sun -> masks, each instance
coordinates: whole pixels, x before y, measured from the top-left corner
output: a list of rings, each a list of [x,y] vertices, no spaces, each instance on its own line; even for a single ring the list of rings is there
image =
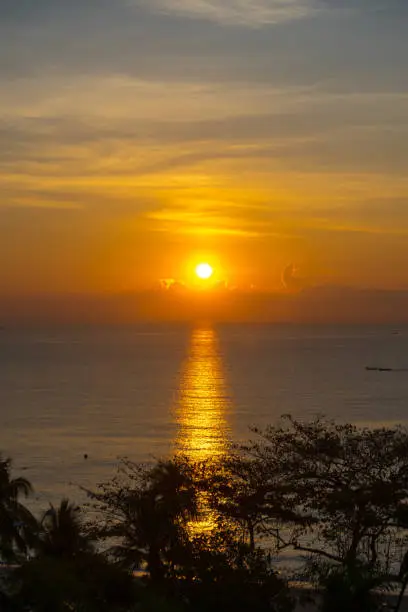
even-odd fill
[[[214,272],[212,267],[207,263],[201,263],[196,266],[195,271],[197,277],[203,280],[207,280],[207,279],[211,278]]]

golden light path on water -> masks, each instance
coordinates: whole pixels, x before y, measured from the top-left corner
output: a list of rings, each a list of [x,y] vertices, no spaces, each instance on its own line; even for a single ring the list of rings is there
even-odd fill
[[[213,328],[197,328],[192,333],[188,358],[183,367],[175,410],[178,432],[175,442],[176,452],[185,455],[194,462],[216,459],[227,450],[229,435],[228,417],[231,409],[231,402],[229,394],[217,335]],[[201,509],[205,516],[194,528],[199,531],[208,530],[212,525],[211,516],[205,510],[205,499],[202,499]]]

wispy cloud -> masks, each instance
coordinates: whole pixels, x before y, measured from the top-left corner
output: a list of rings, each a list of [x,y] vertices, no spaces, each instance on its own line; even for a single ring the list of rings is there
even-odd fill
[[[128,0],[133,3],[163,13],[169,14],[173,13],[208,20],[225,24],[257,26],[278,23],[307,16],[319,10],[321,4],[314,0]]]

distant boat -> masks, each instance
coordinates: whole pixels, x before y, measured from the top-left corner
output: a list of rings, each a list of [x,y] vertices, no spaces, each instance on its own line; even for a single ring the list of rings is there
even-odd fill
[[[369,371],[384,372],[397,372],[395,373],[402,372],[408,372],[408,368],[404,367],[398,368],[388,368],[378,367],[366,366],[365,370]]]

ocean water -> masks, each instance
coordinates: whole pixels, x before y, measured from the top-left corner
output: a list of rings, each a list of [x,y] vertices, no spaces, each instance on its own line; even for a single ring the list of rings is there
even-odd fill
[[[62,496],[80,500],[79,486],[92,487],[114,475],[120,457],[146,461],[180,451],[194,458],[208,458],[221,453],[229,441],[248,439],[251,426],[266,426],[288,412],[304,420],[320,414],[330,418],[371,426],[408,422],[408,328],[320,327],[257,325],[145,325],[136,327],[39,329],[5,329],[0,332],[0,451],[13,458],[16,470],[32,480],[36,491],[34,505],[45,508],[49,500],[57,503]],[[388,372],[368,371],[365,366],[393,368]]]

